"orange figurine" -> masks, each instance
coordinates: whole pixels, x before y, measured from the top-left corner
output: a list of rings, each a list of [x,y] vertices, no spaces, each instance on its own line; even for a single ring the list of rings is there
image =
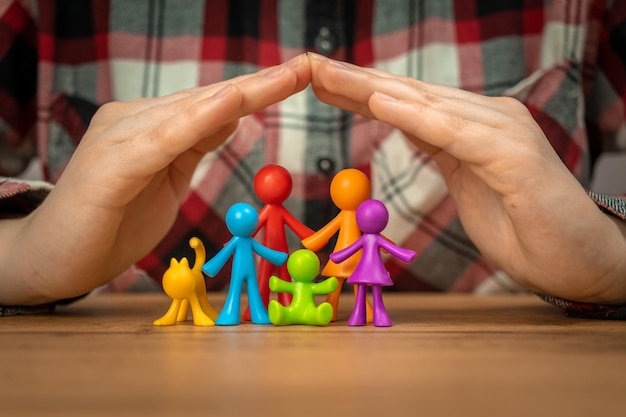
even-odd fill
[[[349,168],[340,171],[334,176],[330,186],[330,197],[334,204],[341,210],[339,214],[321,229],[302,241],[304,247],[315,252],[321,250],[336,233],[338,233],[336,243],[333,252],[339,251],[349,246],[360,238],[361,232],[356,222],[356,210],[361,203],[369,199],[371,192],[369,179],[361,170]],[[343,282],[350,277],[360,260],[361,253],[357,252],[344,261],[338,264],[329,259],[321,274],[327,277],[336,277],[339,282],[337,289],[328,295],[326,301],[330,303],[333,308],[333,321],[337,320],[337,309]],[[372,308],[368,301],[367,306],[367,321],[372,322]]]
[[[262,244],[271,249],[282,252],[288,253],[288,246],[285,227],[291,229],[301,240],[314,232],[296,219],[283,205],[292,192],[292,178],[290,174],[284,167],[277,165],[266,165],[258,171],[254,178],[253,187],[258,197],[266,205],[259,211],[259,224],[253,236],[263,230]],[[285,281],[292,281],[286,265],[276,266],[261,257],[259,265],[258,280],[260,295],[267,309],[270,296],[269,279],[276,271],[276,276]],[[282,306],[288,306],[291,301],[291,293],[279,293],[277,297]],[[243,320],[250,320],[249,308],[243,314]]]

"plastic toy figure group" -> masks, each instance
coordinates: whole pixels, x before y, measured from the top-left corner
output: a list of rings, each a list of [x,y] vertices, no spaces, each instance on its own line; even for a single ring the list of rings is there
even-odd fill
[[[331,182],[330,195],[333,202],[340,210],[339,214],[320,230],[314,232],[300,222],[284,208],[283,204],[292,192],[292,178],[285,168],[275,165],[267,165],[258,172],[254,180],[254,190],[265,205],[258,213],[250,204],[235,203],[226,213],[226,226],[233,236],[215,256],[203,265],[205,259],[204,246],[197,238],[191,238],[190,245],[196,251],[196,260],[192,269],[185,257],[180,261],[173,259],[163,278],[163,289],[174,300],[166,314],[154,322],[155,325],[172,325],[187,319],[187,310],[191,305],[194,324],[199,326],[236,325],[240,322],[240,297],[245,281],[249,305],[242,318],[257,324],[272,324],[281,325],[296,324],[325,325],[337,319],[337,309],[343,281],[355,285],[355,305],[347,324],[351,326],[361,326],[371,321],[375,326],[386,327],[393,325],[383,304],[382,287],[393,284],[380,254],[383,250],[405,263],[412,261],[415,252],[397,246],[381,235],[388,222],[388,211],[382,202],[370,199],[370,182],[365,174],[355,169],[346,169],[337,173]],[[218,273],[232,255],[233,260],[230,285],[224,306],[219,315],[208,303],[202,271],[211,278]],[[336,233],[337,237],[333,252],[322,273],[327,279],[320,283],[312,282],[319,275],[320,263],[315,251],[321,250]],[[305,249],[296,250],[289,257],[285,226],[291,229],[300,239]],[[328,294],[326,301],[317,306],[314,299],[316,294]],[[369,306],[366,295],[368,286],[371,287],[373,306]],[[255,235],[263,230],[262,244],[255,241]],[[278,300],[270,300],[270,291],[278,292]],[[256,271],[255,254],[260,257],[258,276]]]

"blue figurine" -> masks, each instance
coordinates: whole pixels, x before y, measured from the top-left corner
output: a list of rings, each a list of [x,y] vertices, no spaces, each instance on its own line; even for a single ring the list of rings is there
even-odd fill
[[[254,240],[251,235],[256,231],[259,221],[258,212],[250,205],[245,203],[237,203],[230,207],[226,214],[226,226],[233,236],[215,256],[202,266],[202,271],[210,277],[215,276],[222,268],[231,256],[233,256],[231,280],[226,301],[222,310],[214,323],[218,326],[237,325],[240,321],[240,297],[244,281],[246,283],[251,319],[254,324],[271,324],[267,310],[261,298],[258,285],[254,253],[279,267],[286,262],[288,254],[270,249]]]

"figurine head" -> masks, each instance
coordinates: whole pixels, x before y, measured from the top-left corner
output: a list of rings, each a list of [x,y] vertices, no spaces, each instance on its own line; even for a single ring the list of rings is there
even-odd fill
[[[364,234],[378,234],[382,232],[388,223],[389,215],[385,205],[380,200],[369,199],[360,204],[356,211],[356,221],[359,228]]]
[[[257,195],[264,203],[272,205],[280,205],[288,198],[292,190],[292,179],[290,174],[284,167],[277,165],[266,165],[258,171],[254,179],[253,186]]]
[[[287,270],[295,282],[310,282],[319,275],[320,263],[319,259],[315,253],[307,249],[300,249],[293,252],[289,257],[287,263]]]
[[[230,207],[226,214],[225,221],[226,219],[226,226],[233,236],[242,237],[251,237],[258,225],[259,220],[257,211],[250,205],[246,203],[236,203]]]
[[[356,210],[361,203],[370,197],[370,182],[368,177],[360,170],[349,168],[340,171],[334,176],[330,186],[330,195],[332,200],[337,207],[342,210]]]

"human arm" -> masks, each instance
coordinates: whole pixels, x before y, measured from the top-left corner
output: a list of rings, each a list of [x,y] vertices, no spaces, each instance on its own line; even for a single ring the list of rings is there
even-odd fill
[[[212,85],[183,91],[163,97],[106,104],[97,112],[70,162],[53,190],[40,206],[25,218],[0,220],[0,268],[0,304],[36,304],[81,295],[110,280],[144,255],[158,243],[172,225],[180,202],[184,198],[194,169],[205,153],[213,150],[223,143],[236,128],[238,119],[279,101],[304,88],[311,77],[306,57],[300,56],[282,65]]]
[[[361,68],[312,56],[312,83],[315,92],[322,101],[390,124],[402,130],[408,139],[430,155],[439,166],[467,234],[486,257],[521,284],[532,290],[568,299],[591,302],[626,303],[626,239],[623,225],[600,211],[576,179],[561,162],[526,107],[514,99],[502,97],[487,97],[443,86],[429,84],[371,69]]]

